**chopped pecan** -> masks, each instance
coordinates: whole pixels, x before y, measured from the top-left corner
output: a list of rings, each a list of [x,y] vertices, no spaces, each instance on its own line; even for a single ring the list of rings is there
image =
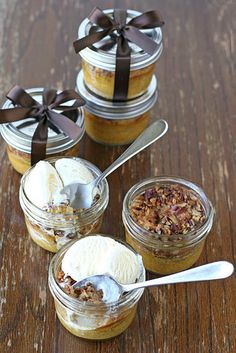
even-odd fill
[[[130,206],[130,211],[133,219],[142,227],[151,232],[164,235],[181,234],[185,234],[199,227],[204,221],[206,217],[204,208],[201,201],[193,191],[177,184],[171,184],[167,185],[157,185],[150,189],[150,188],[135,197]]]
[[[93,287],[91,283],[87,283],[85,286],[78,288],[77,286],[74,290],[73,285],[77,282],[69,276],[66,276],[64,272],[60,269],[57,273],[57,279],[60,285],[66,293],[72,297],[76,297],[77,298],[81,301],[86,301],[98,303],[98,302],[102,302],[103,295],[103,291],[101,290],[97,290]]]

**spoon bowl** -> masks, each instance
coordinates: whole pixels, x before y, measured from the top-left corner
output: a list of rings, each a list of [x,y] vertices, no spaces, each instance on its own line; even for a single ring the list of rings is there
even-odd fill
[[[98,183],[97,181],[98,177],[91,182],[86,184],[78,183],[69,184],[62,189],[60,193],[65,194],[70,201],[70,205],[75,209],[88,208],[92,205],[94,198],[93,192],[96,187]]]
[[[104,172],[91,182],[87,184],[78,183],[70,184],[64,187],[60,192],[61,194],[65,194],[70,201],[71,206],[76,209],[84,208],[88,208],[92,205],[94,198],[94,192],[93,192],[96,187],[104,178],[110,174],[126,161],[151,144],[161,137],[166,133],[168,129],[168,123],[164,120],[158,120],[146,128],[143,132],[125,151],[122,155],[109,166]]]
[[[137,283],[124,285],[119,283],[112,277],[108,274],[103,274],[91,276],[80,281],[75,283],[73,286],[74,289],[83,287],[90,283],[96,290],[102,290],[103,294],[103,302],[108,303],[118,301],[122,294],[136,289],[167,284],[172,284],[189,282],[204,281],[220,279],[227,278],[232,274],[234,270],[234,266],[230,263],[226,261],[219,261],[197,267],[177,273],[163,277],[155,279]]]

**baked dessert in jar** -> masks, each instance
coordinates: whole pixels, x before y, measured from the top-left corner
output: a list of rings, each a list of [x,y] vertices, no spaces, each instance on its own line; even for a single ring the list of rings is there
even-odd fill
[[[84,74],[85,85],[95,94],[106,99],[113,99],[116,59],[116,43],[112,47],[105,45],[112,40],[110,40],[109,35],[90,47],[83,49],[80,53],[82,60],[82,67]],[[131,50],[131,58],[129,82],[128,95],[128,99],[133,99],[143,94],[147,89],[150,83],[155,70],[156,62],[160,56],[163,48],[162,43],[162,32],[160,28],[142,30],[145,34],[157,44],[157,48],[153,55],[150,55],[146,53],[139,47],[133,43],[129,43]],[[78,40],[88,35],[94,27],[87,17],[81,24],[78,30]],[[132,10],[127,10],[127,22],[142,13]],[[113,13],[113,8],[102,11],[109,16],[112,17]]]
[[[70,205],[70,201],[67,196],[60,193],[64,186],[74,183],[88,183],[101,173],[99,169],[89,162],[79,158],[68,157],[51,159],[39,162],[25,173],[22,178],[19,195],[21,207],[24,213],[26,225],[29,234],[34,242],[46,250],[53,252],[57,252],[60,247],[74,238],[79,238],[82,236],[99,231],[102,223],[103,215],[108,203],[109,195],[107,180],[103,180],[94,191],[94,199],[91,207],[84,209],[75,209]]]
[[[198,259],[202,252],[206,238],[212,227],[213,221],[214,211],[211,203],[202,189],[189,181],[180,178],[172,177],[154,177],[142,181],[131,188],[126,195],[123,204],[122,218],[125,227],[126,241],[142,256],[145,268],[152,272],[160,274],[168,274],[184,270],[192,266]]]
[[[7,145],[6,149],[9,160],[14,169],[21,174],[23,174],[31,167],[31,148],[32,138],[38,123],[38,121],[33,117],[29,117],[28,119],[0,125],[1,134]],[[80,142],[84,134],[84,117],[83,108],[81,107],[74,110],[70,115],[72,119],[81,129],[81,133],[76,140],[73,140],[62,132],[54,127],[49,126],[48,133],[48,137],[46,149],[46,157],[65,156],[72,156],[77,157],[79,152]],[[41,103],[43,90],[42,88],[26,89],[26,92],[30,94],[35,100]],[[13,107],[12,101],[8,100],[3,104],[3,109],[8,109]]]
[[[149,122],[151,114],[151,111],[157,99],[157,81],[154,75],[146,92],[142,96],[127,102],[113,102],[102,99],[95,96],[87,88],[83,79],[84,77],[81,70],[77,78],[77,86],[76,88],[80,95],[85,99],[86,103],[84,108],[85,126],[86,133],[96,142],[108,145],[122,145],[129,144],[139,136],[147,126]]]
[[[76,241],[73,241],[65,245],[54,257],[51,262],[49,269],[49,287],[54,299],[57,316],[64,327],[73,334],[79,337],[94,340],[99,340],[108,339],[117,336],[127,329],[132,322],[136,313],[138,302],[143,293],[143,289],[139,289],[124,294],[115,302],[108,302],[104,300],[102,290],[98,290],[89,284],[81,288],[74,288],[73,284],[94,274],[102,274],[107,273],[121,283],[133,283],[145,280],[145,270],[140,256],[133,251],[129,246],[109,236],[97,235],[91,235]]]

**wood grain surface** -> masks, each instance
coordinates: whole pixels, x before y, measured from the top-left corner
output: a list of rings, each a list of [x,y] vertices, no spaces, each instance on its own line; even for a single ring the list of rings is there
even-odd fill
[[[43,87],[70,88],[75,86],[75,79],[80,67],[80,57],[73,52],[72,42],[76,38],[78,25],[96,4],[103,8],[115,7],[136,9],[142,11],[159,8],[166,23],[163,29],[164,39],[164,51],[158,62],[156,71],[159,88],[159,98],[151,118],[163,117],[169,122],[169,132],[164,138],[130,161],[109,177],[110,193],[110,203],[105,215],[102,232],[125,237],[121,219],[122,199],[129,188],[141,179],[153,175],[176,175],[187,178],[201,185],[215,206],[216,214],[213,229],[208,238],[202,255],[197,265],[223,259],[234,262],[236,251],[236,133],[235,64],[236,2],[232,0],[126,0],[115,1],[67,0],[0,0],[0,83],[1,103],[5,94],[15,83],[26,87]],[[129,353],[236,353],[236,312],[235,308],[236,286],[235,276],[223,281],[165,286],[146,290],[139,304],[138,314],[130,328],[121,336],[105,342],[91,342],[78,339],[66,331],[56,318],[53,301],[47,285],[47,268],[52,255],[38,247],[29,239],[18,200],[20,176],[12,169],[7,159],[4,142],[1,138],[0,160],[0,353]],[[83,141],[80,156],[89,160],[103,170],[123,151],[125,147],[107,147],[94,143],[86,136]]]

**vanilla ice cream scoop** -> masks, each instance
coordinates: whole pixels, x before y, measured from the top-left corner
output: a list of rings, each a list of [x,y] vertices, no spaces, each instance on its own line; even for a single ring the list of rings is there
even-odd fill
[[[25,192],[29,200],[35,205],[40,208],[42,208],[47,204],[52,202],[55,194],[59,193],[63,186],[61,179],[58,174],[54,167],[48,162],[44,161],[39,161],[31,171],[27,177],[25,181]]]
[[[140,262],[139,255],[136,254],[124,245],[111,238],[98,235],[88,236],[77,241],[68,249],[63,258],[61,268],[63,272],[77,282],[90,276],[100,274],[108,274],[120,283],[125,284],[133,283],[140,277]]]
[[[86,184],[92,181],[93,181],[94,177],[93,175],[87,167],[83,164],[75,159],[61,158],[62,159],[58,159],[55,163],[55,167],[62,180],[64,186],[75,183],[81,183]]]
[[[39,161],[32,169],[25,180],[25,192],[28,198],[33,204],[42,209],[48,205],[53,204],[57,206],[67,201],[67,196],[60,193],[63,188],[64,187],[72,183],[90,183],[94,178],[93,174],[90,171],[83,163],[77,160],[69,158],[60,158],[55,163],[55,167],[47,161]]]
[[[121,284],[127,284],[134,283],[139,276],[140,272],[138,260],[137,255],[129,249],[120,243],[116,242],[117,245],[110,249],[109,256],[107,256],[106,261],[102,264],[106,266],[102,269],[103,274],[108,273]]]

